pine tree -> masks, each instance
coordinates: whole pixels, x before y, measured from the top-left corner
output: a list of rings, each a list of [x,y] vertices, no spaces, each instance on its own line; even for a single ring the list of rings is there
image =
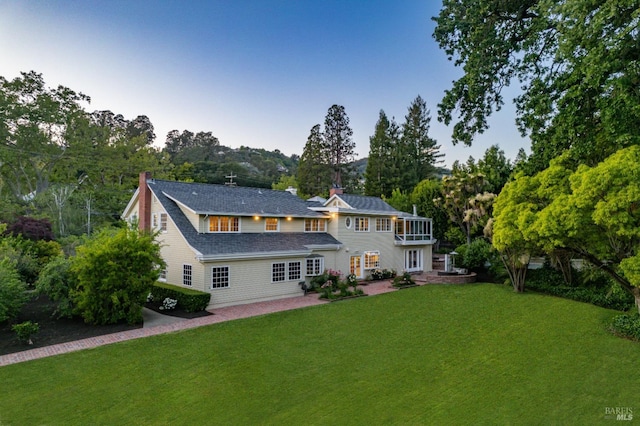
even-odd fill
[[[402,176],[400,189],[407,191],[411,191],[420,181],[432,177],[436,169],[436,164],[442,161],[443,154],[439,153],[440,147],[435,139],[429,137],[430,121],[430,111],[427,109],[426,102],[418,95],[410,105],[402,129],[401,148],[398,154],[403,156],[405,161],[400,171]]]
[[[333,183],[340,187],[342,186],[342,177],[343,173],[348,173],[349,166],[354,160],[355,143],[352,139],[353,132],[349,125],[349,120],[344,107],[335,104],[329,108],[325,118],[324,129],[324,150],[328,156],[328,163],[333,171]]]
[[[392,120],[390,121],[383,110],[380,110],[379,119],[376,125],[374,135],[370,137],[370,148],[365,176],[365,195],[390,197],[394,186],[394,173],[396,173],[395,157],[394,152],[397,147],[397,143],[399,131],[397,124]]]
[[[297,174],[297,179],[301,195],[306,196],[312,196],[317,195],[326,196],[331,185],[331,171],[323,137],[319,124],[316,124],[311,130],[298,165]]]

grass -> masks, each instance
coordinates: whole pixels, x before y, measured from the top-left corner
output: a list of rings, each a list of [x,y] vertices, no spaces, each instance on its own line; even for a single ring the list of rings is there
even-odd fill
[[[640,383],[636,374],[640,345],[608,334],[604,325],[616,312],[581,303],[535,294],[518,295],[499,285],[482,284],[463,286],[425,286],[382,295],[241,320],[87,350],[0,368],[0,425],[45,424],[423,424],[591,424],[605,420],[606,407],[629,407],[639,412]]]

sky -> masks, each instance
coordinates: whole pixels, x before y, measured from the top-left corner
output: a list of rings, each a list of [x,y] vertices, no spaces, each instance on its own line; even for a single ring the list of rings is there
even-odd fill
[[[324,123],[326,112],[334,103],[345,107],[353,133],[357,158],[366,157],[380,109],[401,124],[412,101],[419,95],[425,100],[432,116],[430,134],[441,146],[445,167],[473,156],[477,161],[491,145],[497,144],[512,161],[521,147],[529,152],[529,141],[522,138],[515,126],[515,110],[509,102],[489,120],[490,130],[478,136],[471,147],[451,144],[452,129],[437,121],[437,105],[454,80],[463,74],[437,45],[432,36],[441,2],[436,0],[247,0],[172,1],[122,0],[35,1],[0,0],[0,75],[10,80],[31,69],[41,74],[49,87],[62,85],[92,97],[86,111],[109,110],[130,120],[142,114],[149,117],[155,128],[157,147],[164,147],[166,134],[171,130],[210,131],[223,145],[235,148],[244,146],[301,155],[312,126]]]

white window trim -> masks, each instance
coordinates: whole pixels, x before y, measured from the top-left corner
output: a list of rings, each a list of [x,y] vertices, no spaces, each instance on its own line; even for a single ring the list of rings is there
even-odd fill
[[[392,222],[391,218],[376,218],[375,229],[376,232],[381,232],[385,233],[388,232],[392,232],[393,229]],[[378,225],[379,221],[383,221],[386,225],[389,225],[384,229],[379,229]]]
[[[221,265],[219,266],[212,266],[211,269],[210,289],[213,290],[220,290],[230,288],[231,276],[231,270],[229,266],[227,265]],[[227,269],[227,285],[223,287],[214,287],[213,284],[213,270],[216,269]]]
[[[161,212],[163,213],[159,213],[159,226],[160,230],[164,233],[166,233],[168,228],[168,214],[165,212]]]
[[[369,217],[359,216],[360,217],[355,217],[354,224],[354,228],[355,232],[370,232],[371,226],[370,219]],[[365,229],[358,229],[358,225],[360,221],[361,220],[365,220],[367,225]]]
[[[206,224],[205,224],[207,232],[208,233],[240,233],[241,231],[241,218],[240,218],[236,216],[226,216],[215,215],[207,217]],[[221,231],[212,231],[211,228],[210,221],[214,218],[218,218],[218,227],[220,227],[220,218],[222,217],[226,217],[230,219],[236,219],[238,223],[238,225],[237,230]]]
[[[265,226],[264,228],[265,232],[279,232],[280,230],[280,222],[279,218],[274,218],[269,217],[265,218]],[[275,230],[269,229],[267,229],[267,224],[269,220],[275,220],[276,222],[276,228]]]
[[[308,218],[304,220],[304,232],[309,233],[324,233],[326,232],[327,224],[325,219],[318,219]],[[315,223],[317,224],[317,230],[313,230],[313,225],[309,226],[310,230],[307,229],[307,224],[308,222],[312,224]]]
[[[158,279],[158,281],[165,282],[167,281],[167,269],[165,268],[163,269],[161,269],[160,272]]]
[[[190,264],[183,264],[182,271],[182,285],[188,287],[193,287],[193,266]],[[186,284],[185,279],[187,275],[185,274],[186,270],[186,267],[189,267],[190,274],[189,277],[190,284]]]
[[[281,283],[287,281],[287,263],[285,262],[273,262],[271,265],[271,283]],[[282,280],[275,280],[275,272],[274,267],[277,265],[284,265],[282,270],[283,278]]]
[[[302,262],[300,261],[289,261],[291,262],[287,262],[287,271],[286,269],[287,275],[287,280],[290,281],[299,281],[302,277]],[[298,265],[298,277],[296,278],[292,278],[291,273],[292,272],[291,268],[292,264],[296,264],[297,263]]]
[[[363,254],[363,259],[362,263],[363,265],[363,269],[368,270],[375,269],[379,269],[380,267],[380,251],[378,250],[374,250],[372,251],[365,251]],[[372,255],[376,255],[378,256],[378,260],[376,265],[368,265],[367,261],[369,256],[374,256]]]
[[[309,258],[305,259],[305,276],[316,276],[321,275],[324,271],[324,257],[312,257],[314,258]],[[309,261],[313,262],[313,266],[311,272],[308,267],[308,263]],[[316,261],[319,265],[318,269],[316,266]],[[317,268],[318,273],[314,273]]]

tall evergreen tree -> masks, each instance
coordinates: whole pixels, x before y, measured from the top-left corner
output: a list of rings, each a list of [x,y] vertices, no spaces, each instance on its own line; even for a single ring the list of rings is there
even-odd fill
[[[398,154],[403,156],[403,166],[400,171],[402,176],[400,189],[404,191],[411,191],[420,181],[432,177],[436,169],[436,164],[442,161],[443,154],[439,153],[440,147],[437,143],[437,141],[429,136],[430,123],[431,117],[425,101],[418,95],[413,101],[409,107],[402,129],[401,148]]]
[[[389,161],[391,157],[394,142],[391,135],[392,129],[392,124],[387,117],[384,111],[380,110],[378,122],[376,123],[374,135],[370,137],[370,146],[367,165],[365,172],[365,194],[372,196],[381,196],[390,197],[393,189],[392,184],[392,174],[393,170]]]
[[[311,130],[298,165],[297,174],[297,179],[300,195],[307,196],[312,196],[316,195],[327,196],[331,183],[331,170],[320,125],[316,124]]]
[[[324,150],[327,154],[329,163],[333,172],[332,180],[337,186],[342,186],[343,174],[349,173],[349,166],[354,160],[355,143],[352,139],[353,132],[349,125],[349,119],[343,106],[333,104],[329,109],[325,118],[324,129]]]

